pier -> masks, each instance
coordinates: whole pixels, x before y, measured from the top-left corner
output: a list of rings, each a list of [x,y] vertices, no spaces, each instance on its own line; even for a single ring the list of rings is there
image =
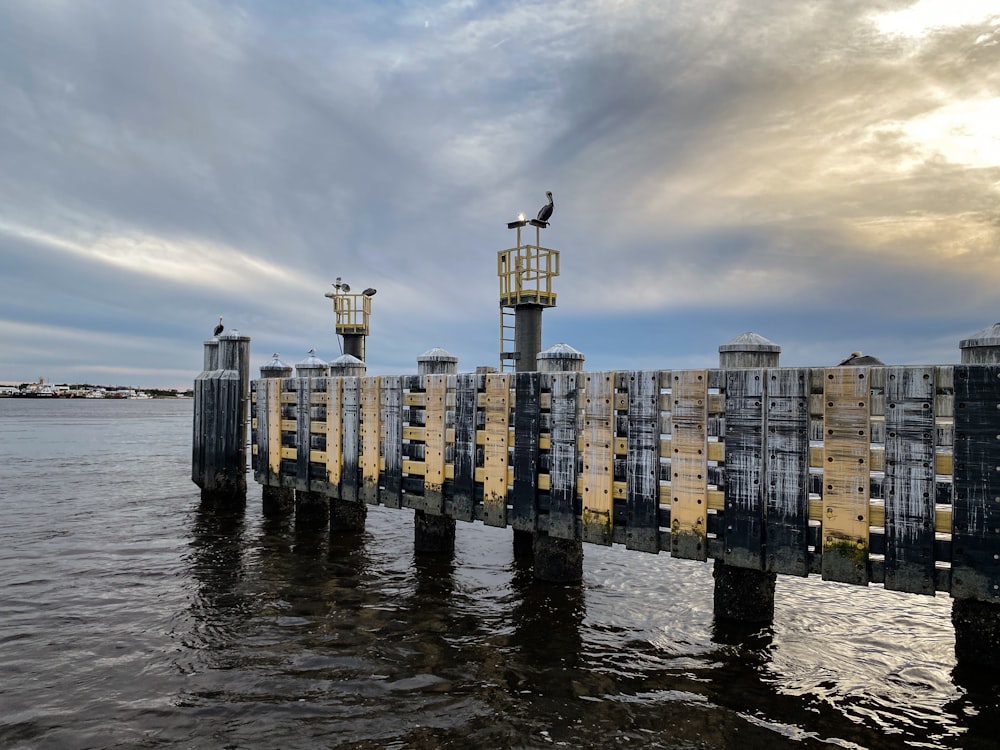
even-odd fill
[[[886,366],[871,358],[835,367],[781,367],[779,345],[751,332],[720,345],[718,368],[587,371],[584,354],[562,343],[541,352],[541,311],[556,306],[552,280],[559,272],[559,252],[542,247],[537,223],[534,245],[524,244],[519,220],[516,247],[500,252],[500,366],[460,372],[457,358],[438,348],[418,356],[416,373],[368,376],[364,359],[372,290],[353,296],[339,278],[333,298],[338,328],[352,350],[330,364],[312,355],[290,368],[275,355],[254,381],[247,376],[249,338],[225,336],[205,342],[205,370],[195,382],[195,438],[192,475],[207,500],[244,501],[248,428],[250,465],[268,515],[294,512],[298,523],[327,525],[331,531],[362,531],[370,504],[414,512],[414,549],[420,555],[452,555],[458,521],[511,529],[515,557],[530,559],[536,579],[569,585],[581,581],[585,545],[620,545],[631,551],[714,563],[716,618],[757,624],[772,621],[776,576],[819,576],[825,581],[931,596],[944,591],[952,597],[957,657],[965,664],[1000,666],[1000,418],[1000,323],[960,342],[961,365]]]

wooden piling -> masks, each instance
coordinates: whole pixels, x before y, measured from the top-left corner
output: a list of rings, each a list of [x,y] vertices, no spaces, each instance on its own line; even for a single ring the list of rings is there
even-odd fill
[[[445,514],[444,499],[444,489],[447,418],[446,406],[449,380],[455,388],[458,358],[441,348],[433,348],[417,357],[417,373],[423,377],[425,389],[425,453],[424,458],[425,466],[423,507],[414,510],[414,550],[420,554],[449,556],[454,553],[456,527],[455,518]]]
[[[350,353],[346,353],[330,362],[330,377],[326,380],[324,443],[327,486],[339,488],[329,496],[329,529],[331,533],[358,533],[364,531],[367,517],[367,504],[358,491],[357,480],[362,455],[370,456],[374,440],[377,454],[377,419],[370,417],[372,389],[377,389],[378,383],[370,384],[365,391],[366,365],[360,358]],[[376,474],[373,486],[366,496],[370,500],[378,481]],[[359,440],[366,440],[368,448],[363,450],[359,445]],[[362,399],[368,404],[367,416],[361,406]],[[372,474],[371,458],[367,458],[368,474]],[[367,419],[367,430],[359,423],[359,419]],[[374,436],[370,430],[374,426],[376,431]],[[359,387],[364,393],[359,395]]]
[[[1000,552],[1000,438],[995,416],[1000,408],[1000,322],[960,341],[961,363],[954,372],[955,414],[953,506],[952,619],[955,632],[955,652],[960,666],[972,669],[994,671],[1000,667]]]
[[[295,492],[293,488],[263,484],[262,489],[262,512],[265,517],[281,517],[295,509]],[[273,408],[278,405],[278,399],[267,400],[265,391],[263,398],[258,397],[254,417],[257,430],[262,432],[263,439],[254,442],[267,444],[267,429],[277,430],[280,436],[280,412]],[[273,389],[280,384],[280,379],[292,377],[292,367],[281,361],[279,354],[275,353],[272,358],[260,368],[261,380],[254,385],[263,392],[269,387]],[[258,473],[267,472],[270,467],[270,456],[253,455],[254,471]],[[268,404],[273,404],[272,410],[268,411]]]
[[[518,373],[517,411],[515,418],[515,484],[520,477],[537,471],[538,445],[534,444],[525,452],[518,453],[518,428],[523,390],[533,420],[538,420],[536,415],[543,383],[548,386],[550,397],[550,472],[548,513],[546,519],[542,518],[538,508],[539,494],[537,480],[522,479],[519,517],[523,519],[522,533],[530,534],[534,577],[539,580],[557,583],[578,583],[583,578],[583,545],[576,510],[576,480],[577,442],[579,431],[577,416],[578,388],[582,377],[575,374],[583,370],[584,355],[569,345],[560,342],[537,355],[538,373]],[[521,424],[523,432],[531,428],[527,425]]]
[[[948,590],[952,594],[957,653],[961,661],[1000,666],[993,647],[1000,625],[1000,481],[1000,364],[886,367],[879,364],[825,368],[777,368],[777,346],[751,337],[720,347],[720,369],[586,373],[574,371],[364,377],[262,378],[254,384],[254,470],[257,481],[274,488],[299,488],[307,500],[333,497],[345,509],[365,509],[364,501],[417,510],[415,547],[441,553],[454,545],[454,518],[513,528],[532,540],[537,578],[572,582],[582,575],[582,540],[716,562],[716,618],[758,623],[773,618],[775,574],[822,574],[825,579],[925,594]],[[207,446],[199,434],[216,434],[230,411],[201,408],[213,382],[239,375],[224,340],[205,353],[208,371],[200,376],[194,466],[204,466]],[[342,522],[358,528],[356,516]]]
[[[781,347],[756,333],[747,332],[719,346],[719,366],[726,371],[726,422],[725,445],[726,471],[724,545],[723,557],[714,562],[714,612],[716,618],[751,623],[769,623],[773,620],[776,574],[767,563],[767,526],[769,498],[763,479],[803,493],[802,507],[807,507],[807,489],[804,485],[804,471],[790,465],[789,479],[766,475],[764,456],[772,447],[781,453],[781,438],[776,432],[773,446],[766,445],[770,435],[766,426],[769,380],[766,368],[778,368]],[[807,420],[809,414],[806,410],[801,416]]]
[[[205,342],[204,358],[206,367],[215,366],[211,371],[207,369],[197,376],[194,385],[194,410],[192,468],[192,479],[200,487],[203,501],[227,504],[244,504],[246,499],[247,437],[249,394],[249,338],[237,335],[227,335]]]
[[[297,388],[295,392],[297,416],[295,438],[296,457],[295,488],[295,517],[297,527],[307,526],[324,527],[328,524],[330,513],[330,499],[324,494],[312,491],[311,486],[310,463],[312,444],[313,401],[312,396],[315,386],[320,391],[325,383],[318,383],[329,374],[329,365],[315,355],[315,350],[310,350],[307,357],[295,364]]]

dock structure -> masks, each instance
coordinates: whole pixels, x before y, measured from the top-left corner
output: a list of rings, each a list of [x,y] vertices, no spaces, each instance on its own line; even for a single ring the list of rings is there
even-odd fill
[[[255,479],[264,486],[290,487],[337,500],[413,509],[457,520],[541,531],[552,537],[698,560],[719,560],[732,567],[799,576],[817,574],[828,580],[926,594],[945,590],[960,598],[1000,600],[1000,532],[993,524],[1000,515],[1000,482],[970,472],[1000,465],[1000,365],[938,366],[716,369],[609,372],[512,373],[294,378],[253,381],[252,463]]]
[[[192,454],[192,479],[201,489],[203,500],[223,504],[245,504],[247,485],[246,479],[249,370],[249,337],[233,333],[214,337],[204,342],[204,370],[195,378]]]
[[[984,480],[956,474],[956,455],[996,448],[979,434],[993,427],[1000,435],[1000,418],[983,423],[1000,402],[1000,365],[925,367],[770,368],[624,372],[290,378],[253,382],[253,464],[256,481],[396,507],[427,507],[462,521],[480,520],[492,526],[521,526],[525,519],[557,536],[703,560],[713,557],[743,567],[801,575],[818,572],[826,579],[858,584],[884,581],[889,588],[924,593],[955,588],[979,598],[1000,589],[977,576],[959,575],[951,567],[951,541],[936,534],[1000,535],[983,522],[980,496],[970,508],[970,496]],[[558,460],[566,448],[581,454],[576,463]],[[522,419],[523,408],[538,408],[537,420]],[[514,497],[514,476],[524,476],[525,487]],[[551,506],[552,494],[574,500]],[[534,450],[518,450],[521,436]]]
[[[385,376],[314,374],[251,380],[251,463],[255,480],[268,492],[296,491],[363,528],[366,505],[413,509],[432,521],[431,537],[451,534],[456,521],[508,527],[581,550],[585,544],[621,545],[629,550],[716,563],[716,616],[758,621],[772,617],[775,576],[819,576],[829,581],[925,595],[946,592],[955,600],[956,653],[967,660],[1000,665],[1000,650],[982,647],[1000,628],[1000,363],[914,366],[778,367],[771,342],[754,338],[734,342],[744,347],[735,363],[720,346],[720,364],[741,366],[679,370],[575,371],[565,356],[556,371],[461,373],[448,353],[431,349],[419,373]],[[228,416],[240,413],[225,397],[203,402],[196,425],[222,425],[205,410],[213,402]],[[218,361],[195,384],[236,381]],[[287,374],[275,357],[266,374]],[[582,364],[581,354],[561,344],[558,348]],[[361,372],[356,359],[340,372]],[[195,467],[204,465],[196,443]],[[756,345],[759,358],[745,360]]]
[[[460,373],[457,358],[438,348],[419,356],[416,374],[368,376],[364,360],[372,288],[353,296],[338,277],[332,297],[345,355],[328,364],[313,356],[297,365],[295,378],[276,356],[250,385],[252,471],[263,492],[265,514],[295,511],[297,524],[328,524],[331,532],[363,530],[368,505],[414,510],[414,550],[421,554],[452,554],[458,520],[511,529],[515,556],[530,558],[537,579],[567,583],[582,580],[584,545],[623,545],[627,550],[707,562],[715,565],[715,617],[760,624],[773,620],[776,577],[820,575],[826,581],[925,595],[947,592],[954,601],[952,618],[959,662],[1000,668],[1000,322],[962,341],[959,365],[889,366],[865,356],[831,367],[781,367],[779,346],[751,332],[720,345],[718,368],[586,371],[583,354],[564,343],[541,352],[541,313],[557,301],[551,282],[559,273],[559,252],[541,246],[539,230],[548,224],[518,219],[516,247],[498,252],[500,287],[500,367]],[[205,370],[196,380],[193,476],[206,493],[245,493],[244,443],[247,345],[221,339],[206,343]],[[535,244],[522,243],[521,228],[535,225]]]

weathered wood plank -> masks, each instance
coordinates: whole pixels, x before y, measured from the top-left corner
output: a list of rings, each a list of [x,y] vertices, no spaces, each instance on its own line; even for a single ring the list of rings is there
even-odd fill
[[[885,585],[887,589],[930,595],[935,595],[935,443],[936,437],[934,408],[936,388],[935,367],[888,367],[886,372],[885,501]]]
[[[259,443],[259,421],[258,419],[260,406],[258,400],[256,391],[258,386],[256,381],[251,381],[250,386],[250,405],[251,433],[250,437],[251,459],[251,467],[255,480],[260,481],[260,464],[261,462],[258,447]],[[264,390],[265,388],[262,384],[260,389]]]
[[[326,449],[326,470],[328,483],[339,495],[339,486],[342,478],[343,442],[342,379],[335,377],[328,377],[326,383],[327,407],[325,425]]]
[[[311,491],[309,465],[310,461],[311,439],[311,398],[312,382],[310,378],[300,378],[298,390],[296,392],[296,420],[295,424],[296,446],[297,451],[294,484],[296,490]]]
[[[402,380],[400,376],[383,376],[380,391],[381,411],[383,416],[381,450],[383,465],[381,472],[381,486],[379,492],[379,502],[389,508],[402,508]]]
[[[269,477],[267,423],[268,401],[267,380],[263,379],[254,383],[255,389],[253,407],[254,416],[252,434],[252,443],[254,458],[253,468],[255,481],[264,485],[270,485],[271,481]]]
[[[471,522],[475,516],[475,468],[477,377],[474,373],[458,374],[456,381],[455,408],[455,446],[452,514],[455,519]]]
[[[580,539],[580,527],[575,506],[578,489],[577,463],[579,434],[577,410],[578,395],[581,384],[579,375],[573,372],[545,374],[551,395],[550,420],[550,472],[547,478],[550,498],[548,525],[548,534],[553,537],[565,539]]]
[[[342,451],[343,455],[340,499],[352,502],[359,502],[359,444],[360,440],[359,421],[360,378],[356,376],[342,377],[342,412],[343,436]]]
[[[807,369],[775,369],[766,370],[766,434],[765,447],[767,455],[764,478],[766,513],[765,517],[766,569],[770,572],[806,576],[809,572],[808,543],[809,515],[808,452],[809,446],[809,374]]]
[[[515,374],[514,449],[514,478],[511,496],[511,527],[520,531],[532,531],[536,530],[537,504],[541,381],[539,372],[524,372]]]
[[[612,540],[613,516],[613,478],[614,414],[613,404],[615,372],[595,372],[583,375],[584,396],[583,415],[583,440],[582,457],[583,463],[582,522],[581,535],[583,541],[611,546]]]
[[[742,568],[759,569],[764,568],[764,538],[765,518],[762,480],[764,473],[764,372],[761,368],[726,371],[726,436],[725,491],[726,495],[723,539],[724,543],[724,563]]]
[[[485,422],[486,442],[484,446],[484,477],[483,481],[484,501],[484,523],[493,526],[504,527],[507,523],[507,505],[508,433],[511,374],[491,373],[486,375],[485,398]]]
[[[955,436],[954,450],[955,460],[952,545],[952,597],[997,601],[1000,597],[1000,457],[1000,365],[956,365],[954,370]]]
[[[870,469],[869,460],[870,438],[870,392],[869,367],[835,367],[825,369],[824,411],[825,453],[823,484],[824,519],[823,524],[822,579],[864,585],[868,583]]]
[[[627,499],[626,514],[626,548],[654,553],[659,553],[659,379],[656,371],[626,372],[628,429],[627,436],[626,469]]]
[[[359,489],[359,500],[368,504],[378,504],[379,496],[378,490],[380,475],[380,444],[381,428],[380,417],[381,395],[381,379],[376,376],[367,376],[360,379],[361,442],[359,463],[361,475],[361,483]]]
[[[686,370],[672,372],[671,451],[671,556],[689,559],[707,560],[707,460],[708,370]]]
[[[445,374],[425,375],[425,456],[424,495],[423,510],[434,515],[442,515],[444,506],[445,449],[447,378]]]
[[[267,435],[267,461],[269,478],[274,482],[280,482],[281,418],[281,407],[282,379],[268,379],[267,384],[267,409],[266,413]]]

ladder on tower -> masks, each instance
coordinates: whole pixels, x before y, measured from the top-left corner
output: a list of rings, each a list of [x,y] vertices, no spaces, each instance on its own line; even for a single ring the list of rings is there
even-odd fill
[[[516,368],[517,353],[515,349],[515,310],[512,308],[500,306],[500,372],[513,372]]]

